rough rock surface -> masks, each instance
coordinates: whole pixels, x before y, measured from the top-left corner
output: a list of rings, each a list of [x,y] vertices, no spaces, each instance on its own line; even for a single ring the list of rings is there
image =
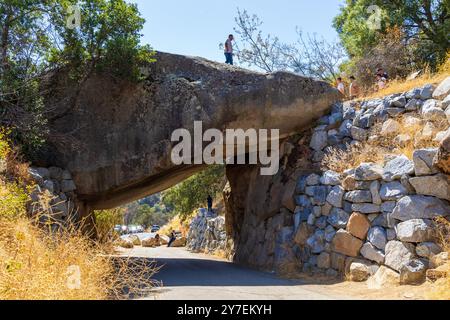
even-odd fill
[[[367,283],[369,289],[380,289],[386,286],[387,285],[399,285],[400,277],[400,275],[396,272],[389,268],[384,266],[381,266],[375,274],[371,277],[369,279]]]
[[[106,75],[92,74],[78,92],[65,74],[59,73],[48,77],[48,86],[52,89],[45,102],[49,112],[49,130],[56,136],[70,136],[72,143],[51,143],[39,161],[47,166],[55,165],[66,168],[72,173],[79,200],[86,202],[91,209],[111,208],[166,189],[172,186],[200,170],[202,166],[190,165],[174,166],[170,159],[173,144],[170,140],[173,130],[186,127],[192,134],[194,121],[202,121],[204,130],[211,128],[243,129],[278,128],[281,136],[303,131],[313,121],[323,116],[334,102],[340,99],[340,94],[328,84],[288,73],[262,74],[203,59],[159,52],[156,56],[156,61],[145,68],[146,82],[135,84],[110,78]]]
[[[434,160],[434,164],[441,169],[444,173],[449,174],[450,174],[450,130],[448,130],[447,134],[443,139],[437,155],[436,156]]]
[[[394,240],[387,243],[385,250],[386,254],[385,259],[385,265],[397,271],[400,271],[401,267],[410,260],[415,257],[415,254],[413,245]]]

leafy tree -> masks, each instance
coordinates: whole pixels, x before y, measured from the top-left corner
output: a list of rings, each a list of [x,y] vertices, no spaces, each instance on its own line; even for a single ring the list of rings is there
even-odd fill
[[[135,215],[132,220],[132,224],[142,225],[148,227],[154,225],[159,225],[161,226],[166,224],[174,215],[170,212],[162,211],[156,207],[151,207],[145,204],[138,207]]]
[[[183,216],[189,215],[194,210],[206,204],[207,196],[210,195],[214,197],[223,190],[225,183],[225,167],[220,165],[215,165],[193,176],[167,191],[163,195],[163,203],[167,206],[174,207],[174,213]]]
[[[431,63],[434,67],[441,62],[450,46],[450,0],[411,0],[407,1],[399,0],[347,0],[340,13],[334,20],[334,26],[338,32],[344,46],[351,57],[362,57],[369,50],[379,43],[388,28],[400,27],[404,35],[402,42],[405,46],[417,43],[417,53],[419,63]],[[366,22],[371,20],[375,13],[379,19],[379,28],[374,28]],[[374,12],[369,10],[375,5],[381,10]]]
[[[411,45],[406,47],[402,42],[404,35],[400,29],[397,28],[393,29],[389,29],[386,34],[380,39],[378,44],[371,48],[361,57],[355,57],[345,65],[340,66],[347,74],[356,76],[360,85],[364,88],[370,90],[375,85],[374,76],[375,70],[381,67],[393,78],[406,78],[414,69],[414,55],[415,47]]]
[[[95,211],[94,214],[96,223],[95,225],[97,233],[98,240],[101,242],[106,242],[112,238],[113,234],[113,229],[115,225],[122,224],[124,219],[124,210],[121,208],[115,208],[117,209]]]
[[[79,3],[75,0],[59,0],[58,10],[53,16],[56,28],[60,37],[61,50],[53,50],[50,58],[53,63],[70,67],[80,79],[85,79],[94,71],[105,71],[116,76],[133,80],[138,80],[140,75],[139,66],[145,63],[152,62],[154,53],[148,45],[140,45],[141,32],[145,21],[140,15],[136,4],[130,4],[123,0],[86,0],[80,3],[81,20],[78,28],[74,28],[66,23],[68,8]]]
[[[5,0],[0,3],[0,46],[1,50],[0,67],[0,125],[12,128],[12,139],[22,145],[25,153],[30,153],[34,149],[42,145],[46,131],[45,126],[46,122],[42,114],[43,104],[39,84],[39,75],[43,73],[48,66],[46,56],[52,45],[50,30],[51,30],[50,16],[56,1],[52,0]]]
[[[130,4],[123,0],[86,0],[79,3],[75,0],[5,0],[0,3],[0,125],[10,127],[15,143],[22,146],[23,151],[29,158],[33,158],[33,152],[42,146],[49,135],[46,124],[49,120],[43,109],[43,93],[40,88],[41,76],[48,70],[58,68],[69,70],[79,88],[92,72],[105,72],[121,78],[136,81],[140,80],[139,68],[142,64],[154,61],[153,57],[154,53],[149,46],[140,45],[141,30],[145,21],[139,14],[136,4]],[[81,12],[81,19],[79,27],[72,28],[67,22],[70,16],[69,6],[79,5]],[[70,108],[76,106],[76,99]]]

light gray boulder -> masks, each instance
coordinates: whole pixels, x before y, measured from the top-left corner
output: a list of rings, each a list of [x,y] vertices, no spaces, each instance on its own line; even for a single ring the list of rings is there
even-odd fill
[[[396,206],[393,211],[391,217],[401,221],[405,221],[413,219],[433,219],[438,216],[447,217],[450,213],[450,206],[443,201],[437,198],[419,195],[413,195],[411,196],[406,196],[398,201]]]
[[[450,76],[440,83],[438,87],[434,90],[432,97],[435,99],[443,100],[446,96],[450,95]]]
[[[416,243],[425,242],[433,240],[435,234],[431,220],[421,219],[412,219],[398,224],[396,230],[398,239],[404,242]]]
[[[350,281],[357,282],[363,282],[367,280],[370,277],[371,273],[368,264],[357,261],[350,263],[349,271],[348,274]]]
[[[373,181],[370,185],[370,191],[372,199],[372,202],[377,205],[381,205],[382,204],[382,200],[380,194],[380,185],[379,181]]]
[[[438,171],[433,165],[433,160],[436,155],[438,151],[438,148],[431,148],[429,149],[421,149],[414,151],[413,155],[413,159],[415,171],[415,176],[421,176],[433,174]]]
[[[326,131],[324,130],[319,130],[314,132],[312,137],[311,139],[310,146],[313,150],[317,151],[321,151],[323,149],[327,146],[328,136]]]
[[[407,262],[400,267],[400,285],[419,285],[426,281],[426,273],[427,267],[424,262],[418,259],[412,259]]]
[[[53,181],[51,180],[45,180],[42,185],[43,188],[47,190],[51,193],[54,193],[55,189],[55,185]]]
[[[444,110],[441,107],[442,104],[438,101],[433,99],[428,99],[430,100],[425,101],[422,107],[421,112],[422,117],[426,120],[441,119],[446,119],[446,115]]]
[[[315,218],[314,214],[311,213],[308,217],[307,222],[308,225],[313,226],[315,225],[316,217]]]
[[[340,183],[341,176],[339,173],[329,170],[330,171],[326,171],[320,179],[320,183],[326,185],[331,185],[335,186],[336,185],[340,185],[341,181]]]
[[[340,137],[344,138],[345,137],[352,137],[351,129],[352,127],[352,121],[350,120],[344,120],[340,127],[339,128],[338,132],[339,132]]]
[[[384,255],[383,251],[379,250],[369,242],[368,242],[363,245],[363,246],[360,251],[362,256],[367,259],[378,263],[379,264],[383,264],[385,259],[385,255]]]
[[[421,94],[422,88],[415,88],[413,89],[412,89],[405,94],[405,97],[408,99],[419,99],[421,98]]]
[[[450,95],[448,95],[442,102],[443,109],[444,108],[448,108],[450,105]]]
[[[336,230],[332,227],[334,226],[328,225],[325,229],[325,236],[324,234],[325,239],[327,242],[331,242],[333,239],[336,233]]]
[[[329,269],[331,264],[331,259],[330,254],[326,252],[322,252],[317,258],[317,264],[318,268],[323,269]]]
[[[392,201],[397,200],[408,194],[408,192],[406,188],[399,182],[398,181],[394,181],[394,182],[383,183],[380,190],[380,196],[383,201]]]
[[[378,205],[370,203],[356,203],[352,205],[352,211],[357,212],[364,213],[362,214],[380,213],[381,211],[381,207]]]
[[[381,227],[372,227],[369,231],[367,237],[368,241],[376,247],[381,250],[384,250],[386,246],[387,241],[387,237],[385,229]]]
[[[356,191],[352,191],[345,193],[344,199],[347,201],[354,203],[368,203],[372,202],[372,194],[370,191],[366,190],[354,190]]]
[[[425,242],[423,243],[419,243],[416,247],[416,254],[420,257],[426,258],[429,259],[433,256],[438,254],[442,252],[443,250],[440,246],[433,242]]]
[[[416,193],[421,195],[432,196],[450,201],[450,180],[447,175],[441,174],[430,176],[425,176],[410,178],[409,181],[416,191]]]
[[[422,107],[423,103],[422,100],[416,99],[412,99],[410,100],[409,100],[405,107],[405,110],[410,111],[414,111],[418,110]]]
[[[312,236],[308,238],[306,242],[309,247],[311,248],[311,252],[314,254],[319,254],[325,250],[324,235],[325,234],[323,230],[317,230]]]
[[[327,202],[335,207],[340,208],[344,207],[343,206],[343,198],[345,191],[341,186],[334,186],[331,190],[327,197]]]
[[[316,218],[318,218],[322,215],[321,210],[322,210],[321,206],[314,206],[313,209],[313,213]]]
[[[64,180],[72,180],[72,176],[70,172],[67,170],[63,170],[61,179]]]
[[[331,211],[330,215],[328,217],[328,223],[334,227],[338,229],[345,228],[349,220],[350,216],[347,212],[341,209],[337,208],[333,208]]]
[[[363,163],[355,169],[355,171],[354,176],[355,180],[364,181],[370,181],[377,180],[381,178],[383,173],[383,168],[380,166],[374,163]]]
[[[388,182],[401,179],[402,175],[409,174],[414,174],[414,163],[405,156],[401,155],[402,156],[397,156],[392,159],[385,164],[383,172],[383,179]]]
[[[343,119],[346,120],[353,120],[356,114],[356,110],[355,110],[354,106],[349,105],[347,106],[344,105],[343,115]]]
[[[51,179],[56,180],[60,180],[62,179],[63,169],[62,169],[58,167],[50,167],[49,169],[48,167],[49,173],[49,175]]]
[[[393,98],[390,102],[391,107],[402,108],[406,106],[407,101],[405,97],[406,96],[401,96]]]
[[[319,184],[320,180],[320,176],[316,174],[312,174],[308,176],[307,175],[306,181],[306,185],[309,186],[314,186]]]
[[[428,84],[421,88],[420,97],[422,100],[426,100],[431,99],[435,88],[432,84]]]
[[[396,231],[395,229],[391,229],[391,228],[386,230],[387,236],[387,240],[390,241],[395,240],[397,238]]]
[[[385,251],[385,260],[384,264],[389,267],[399,272],[400,272],[401,267],[415,257],[415,250],[414,245],[408,243],[404,243],[400,241],[392,240],[394,241],[390,241],[386,244]]]
[[[394,209],[397,203],[396,201],[386,201],[381,204],[381,211],[387,213],[391,213]]]
[[[367,140],[369,135],[369,134],[368,130],[363,129],[356,126],[353,126],[350,128],[351,136],[354,140],[360,141],[362,142]]]

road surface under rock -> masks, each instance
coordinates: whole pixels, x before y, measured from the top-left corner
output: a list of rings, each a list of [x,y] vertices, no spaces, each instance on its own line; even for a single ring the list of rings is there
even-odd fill
[[[162,286],[146,299],[167,300],[290,300],[323,300],[352,299],[356,298],[328,291],[326,284],[309,284],[301,280],[291,280],[279,278],[275,274],[258,271],[234,264],[223,259],[201,254],[192,253],[183,248],[169,248],[162,246],[157,248],[150,248],[136,247],[130,250],[121,250],[123,255],[149,258],[156,261],[161,270],[155,275],[155,279],[160,281]]]

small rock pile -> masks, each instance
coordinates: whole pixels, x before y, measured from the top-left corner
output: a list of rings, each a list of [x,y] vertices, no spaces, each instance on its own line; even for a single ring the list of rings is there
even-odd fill
[[[225,229],[225,218],[221,216],[216,216],[203,208],[198,210],[197,216],[191,222],[187,238],[187,249],[194,252],[204,252],[210,254],[218,250],[225,250],[227,246],[227,237]]]
[[[41,215],[41,219],[48,219],[52,221],[65,221],[69,216],[74,218],[77,214],[74,204],[76,186],[69,171],[56,167],[45,168],[41,167],[30,167],[28,171],[33,180],[36,182],[34,189],[31,193],[31,198],[32,204],[30,210],[32,215],[38,213]]]

